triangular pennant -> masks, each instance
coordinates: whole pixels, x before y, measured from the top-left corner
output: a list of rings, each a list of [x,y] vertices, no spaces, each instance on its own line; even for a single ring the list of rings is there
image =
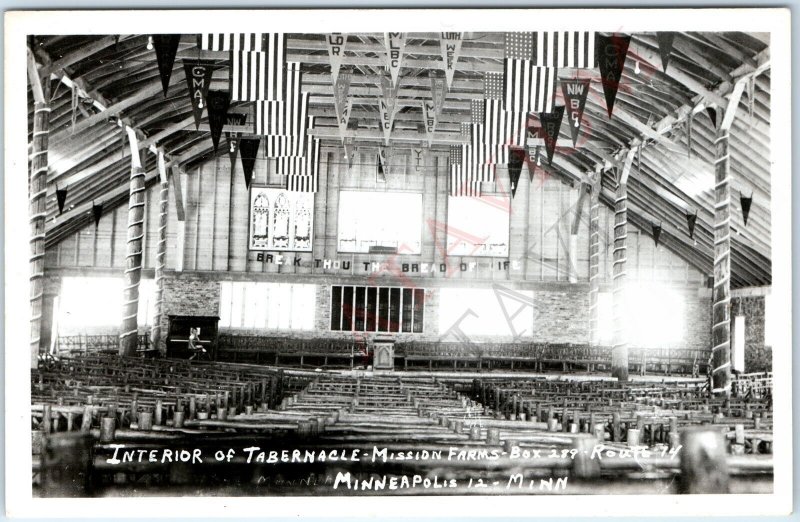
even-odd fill
[[[228,92],[224,91],[208,91],[207,95],[209,122],[210,130],[215,154],[217,151],[218,145],[222,130],[227,119],[227,113],[230,102],[230,96]]]
[[[749,214],[752,202],[752,192],[749,197],[743,196],[745,195],[740,194],[740,201],[742,209],[744,224],[746,227],[747,223]]]
[[[327,36],[326,40],[331,68],[332,85],[336,85],[338,79],[340,67],[342,63],[347,42],[347,35],[342,33],[332,33]]]
[[[717,112],[715,108],[713,107],[706,107],[706,111],[712,123],[712,125],[716,130],[717,122]]]
[[[342,71],[334,85],[334,102],[341,138],[344,139],[344,135],[347,128],[352,107],[352,100],[348,98],[349,90],[352,79],[352,71]]]
[[[544,142],[548,158],[548,163],[552,166],[552,160],[555,150],[565,106],[555,106],[552,112],[548,113],[545,112],[539,113],[539,116],[543,134]]]
[[[226,136],[228,143],[228,151],[231,164],[231,170],[234,172],[239,149],[239,140],[240,132],[226,132]],[[246,121],[247,114],[237,113],[227,114],[227,125],[243,126]]]
[[[431,95],[435,113],[437,117],[441,116],[444,106],[447,89],[446,79],[440,74],[440,71],[429,70],[429,75],[431,82]]]
[[[171,75],[181,36],[177,34],[160,34],[152,36],[163,90],[165,98],[167,96]]]
[[[428,148],[424,143],[418,147],[413,147],[411,150],[411,162],[414,167],[414,170],[418,172],[420,171],[424,171],[426,164],[426,160]]]
[[[447,90],[451,90],[456,64],[460,55],[463,33],[457,32],[442,32],[440,42],[441,51],[446,81]]]
[[[383,147],[379,147],[377,157],[376,182],[386,183],[386,162],[385,151]]]
[[[184,60],[183,64],[192,108],[193,115],[195,120],[196,130],[198,130],[202,117],[203,110],[207,102],[206,98],[213,72],[213,66],[199,62],[191,62]]]
[[[354,160],[355,153],[353,143],[353,137],[345,137],[343,140],[343,146],[345,158],[347,161],[348,169],[349,171],[352,167]]]
[[[102,216],[103,210],[103,205],[102,203],[96,204],[93,203],[92,208],[92,212],[94,220],[96,226],[99,226],[99,222]]]
[[[659,244],[660,233],[661,235],[662,228],[661,224],[652,224],[652,236],[654,240],[656,248]]]
[[[241,160],[246,187],[249,188],[251,182],[258,151],[261,141],[259,138],[241,138],[239,141]]]
[[[674,40],[676,33],[674,32],[657,32],[657,38],[661,59],[663,72],[666,72],[671,54]]]
[[[527,137],[525,151],[526,149],[526,162],[528,166],[530,181],[533,181],[536,169],[540,161],[539,155],[540,145],[537,143],[542,140],[543,132],[540,126],[530,125],[527,129],[528,136]]]
[[[597,34],[595,47],[596,51],[596,60],[598,64],[609,117],[611,117],[616,96],[619,86],[623,71],[631,36],[615,34],[608,36]]]
[[[525,152],[523,148],[515,147],[511,147],[509,152],[508,165],[508,169],[512,194],[512,198],[515,196],[525,156]]]
[[[67,195],[67,189],[65,188],[63,189],[57,189],[56,192],[57,202],[60,215],[63,211]]]
[[[388,145],[391,132],[394,120],[397,110],[397,95],[399,91],[399,81],[393,88],[388,77],[384,75],[380,79],[380,84],[382,95],[379,101],[379,106],[381,117],[381,126],[383,130],[385,143]]]
[[[697,212],[696,210],[694,214],[686,214],[688,229],[690,238],[693,238],[693,233],[694,233],[697,216]]]
[[[573,142],[573,146],[577,146],[577,141],[579,134],[583,114],[591,80],[587,78],[585,79],[563,80],[561,82],[562,91],[566,104],[570,130]]]
[[[397,85],[404,54],[405,44],[405,33],[395,33],[389,32],[385,34],[385,41],[387,57],[387,67],[390,73],[393,85]]]
[[[424,124],[423,124],[429,145],[433,144],[434,135],[437,122],[437,117],[433,102],[428,100],[421,100],[422,108],[422,112]]]

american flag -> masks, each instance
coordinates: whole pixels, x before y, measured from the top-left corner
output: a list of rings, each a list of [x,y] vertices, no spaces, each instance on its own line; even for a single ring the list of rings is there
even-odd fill
[[[483,143],[491,145],[510,145],[521,146],[525,140],[525,132],[527,120],[527,112],[510,112],[502,109],[502,102],[499,100],[486,100],[485,113],[482,131],[482,135]]]
[[[265,39],[264,51],[232,51],[230,85],[231,97],[232,101],[283,101],[285,91],[285,44],[284,33],[269,33]]]
[[[503,73],[495,72],[486,72],[484,78],[484,98],[489,99],[502,99],[504,91],[503,90],[504,85],[503,78]]]
[[[199,47],[202,50],[215,51],[260,51],[264,50],[264,41],[266,37],[266,33],[213,33],[211,34],[201,34],[199,38]]]
[[[301,91],[301,82],[300,63],[292,62],[287,65],[285,80],[285,90],[284,99],[280,101],[255,101],[255,134],[262,135],[297,135],[305,124],[305,118],[307,114],[308,94]]]
[[[505,110],[516,112],[551,112],[554,100],[557,69],[549,67],[535,67],[530,60],[505,59],[505,73],[504,92]]]
[[[451,180],[450,195],[456,197],[480,197],[480,183],[494,181],[495,170],[496,166],[492,164],[480,164],[481,159],[480,152],[470,144],[464,144],[451,147],[450,158],[450,168]]]
[[[483,123],[485,113],[484,100],[471,100],[471,123],[475,124],[479,124]]]
[[[307,149],[304,157],[280,158],[277,161],[278,174],[287,176],[286,186],[287,190],[297,192],[317,192],[319,183],[319,167],[320,143],[318,139],[312,137],[307,140]]]
[[[533,32],[533,46],[531,57],[534,65],[550,67],[586,68],[597,67],[595,53],[595,33],[587,31],[551,31],[549,32]]]
[[[505,32],[504,37],[505,58],[510,59],[519,59],[526,60],[531,58],[533,49],[533,37],[534,33],[528,32]]]

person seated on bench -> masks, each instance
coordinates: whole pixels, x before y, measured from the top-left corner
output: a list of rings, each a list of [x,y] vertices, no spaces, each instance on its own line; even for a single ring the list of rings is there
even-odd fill
[[[199,328],[192,327],[190,330],[190,334],[188,340],[188,350],[193,353],[189,359],[190,360],[194,359],[199,356],[208,353],[202,345],[199,338]]]

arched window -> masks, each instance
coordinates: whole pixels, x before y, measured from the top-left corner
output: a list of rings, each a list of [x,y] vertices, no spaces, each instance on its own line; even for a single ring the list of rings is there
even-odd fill
[[[290,219],[290,203],[285,193],[280,193],[276,200],[274,214],[274,225],[273,246],[276,248],[289,248],[290,227],[289,223]]]
[[[269,201],[265,194],[261,193],[254,199],[252,213],[253,213],[252,224],[252,247],[267,247],[269,243]]]

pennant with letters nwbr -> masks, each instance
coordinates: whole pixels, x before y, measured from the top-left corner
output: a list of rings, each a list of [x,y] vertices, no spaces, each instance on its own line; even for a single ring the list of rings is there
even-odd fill
[[[165,99],[167,97],[170,80],[174,63],[181,37],[179,34],[158,34],[152,36],[154,46],[156,54],[157,62]]]
[[[331,68],[331,75],[332,85],[336,85],[339,75],[340,68],[342,63],[347,42],[347,35],[342,33],[332,33],[326,36],[326,40]]]
[[[206,98],[214,69],[212,65],[198,61],[192,62],[184,60],[183,62],[192,109],[197,131],[201,122],[203,110],[207,103]]]
[[[437,122],[437,118],[433,102],[432,100],[423,100],[421,101],[424,126],[429,146],[433,144],[434,135]]]
[[[602,84],[606,101],[607,109],[610,118],[611,117],[616,96],[620,83],[629,45],[631,39],[631,35],[613,34],[609,36],[598,35],[596,46],[597,61],[600,71]]]
[[[349,89],[352,79],[352,72],[348,70],[341,72],[334,84],[334,102],[340,134],[343,140],[347,127],[352,107],[352,99],[348,98]]]
[[[400,72],[402,65],[406,39],[406,33],[397,33],[387,32],[385,35],[385,41],[387,56],[387,67],[391,75],[393,85],[397,85]]]
[[[397,95],[399,91],[399,81],[393,88],[390,81],[387,76],[380,76],[382,97],[379,100],[379,106],[381,118],[381,126],[383,130],[385,143],[388,145],[389,139],[391,133],[394,120],[397,110]]]
[[[440,43],[447,87],[448,91],[452,86],[455,69],[461,50],[463,33],[457,32],[443,32],[441,35]]]
[[[566,105],[566,109],[568,116],[570,130],[573,142],[573,146],[577,146],[577,140],[579,135],[583,114],[591,80],[587,78],[588,79],[561,80],[561,84],[562,90]]]
[[[216,154],[221,133],[226,121],[230,100],[229,93],[224,91],[208,91],[207,96],[208,105],[209,123],[214,150]]]
[[[228,142],[228,151],[231,164],[231,170],[234,171],[239,148],[239,140],[240,132],[226,132],[226,138]],[[239,127],[244,126],[246,122],[247,114],[235,113],[227,115],[227,124]]]
[[[552,112],[539,114],[542,131],[544,135],[545,145],[548,158],[548,163],[552,166],[552,160],[555,150],[565,106],[556,106]]]
[[[429,75],[431,82],[431,95],[436,116],[440,117],[444,108],[444,106],[447,90],[447,86],[446,81],[440,71],[430,70]]]

